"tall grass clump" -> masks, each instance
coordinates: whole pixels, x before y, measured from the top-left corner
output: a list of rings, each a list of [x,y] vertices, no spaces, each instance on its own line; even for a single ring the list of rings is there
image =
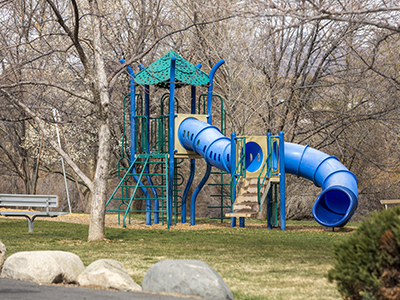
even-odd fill
[[[328,280],[336,282],[339,291],[344,299],[356,300],[383,299],[400,299],[400,207],[386,210],[375,213],[371,216],[362,222],[358,229],[351,236],[334,247],[334,253],[336,260],[334,268],[329,271],[328,276]]]

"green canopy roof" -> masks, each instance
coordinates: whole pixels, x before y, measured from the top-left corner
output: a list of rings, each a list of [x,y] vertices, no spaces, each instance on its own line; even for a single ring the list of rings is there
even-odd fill
[[[135,77],[135,82],[142,85],[156,85],[163,88],[169,88],[170,78],[171,57],[176,57],[176,87],[178,88],[186,84],[199,86],[208,84],[210,82],[207,74],[196,67],[171,50],[166,54],[146,68],[140,71]]]

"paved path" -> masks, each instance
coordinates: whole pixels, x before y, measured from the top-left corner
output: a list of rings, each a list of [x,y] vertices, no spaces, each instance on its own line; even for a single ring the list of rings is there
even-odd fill
[[[35,283],[9,279],[0,278],[0,300],[55,300],[53,299],[65,300],[123,300],[127,299],[132,300],[176,300],[189,299],[178,297],[143,293],[125,292],[117,291],[97,290],[82,288],[51,285],[40,285]]]

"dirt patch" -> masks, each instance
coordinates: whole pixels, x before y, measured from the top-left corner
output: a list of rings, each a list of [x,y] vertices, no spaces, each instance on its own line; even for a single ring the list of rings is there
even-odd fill
[[[188,223],[183,224],[178,222],[176,226],[170,226],[170,230],[206,230],[213,229],[230,228],[230,222],[218,223],[205,223],[197,222],[196,225],[192,226]],[[62,222],[89,225],[90,219],[90,214],[83,214],[71,213],[71,214],[59,216],[54,218],[38,217],[35,219],[56,222]],[[146,225],[145,221],[132,219],[130,225],[126,219],[126,229],[167,229],[167,225],[158,224]],[[329,228],[318,225],[287,225],[286,227],[287,231],[332,231],[332,228]],[[120,217],[120,224],[118,223],[118,214],[106,214],[105,226],[111,228],[122,228],[122,220],[123,216]],[[267,229],[267,224],[256,224],[247,222],[245,226],[246,228],[261,229]],[[350,232],[354,230],[354,227],[345,227],[343,228],[335,228],[335,231],[340,232]],[[10,209],[2,209],[2,211],[17,211]],[[279,230],[279,228],[273,228],[273,230]]]

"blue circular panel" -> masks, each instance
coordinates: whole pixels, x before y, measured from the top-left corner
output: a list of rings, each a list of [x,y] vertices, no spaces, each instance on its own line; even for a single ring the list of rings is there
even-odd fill
[[[254,142],[249,142],[247,143],[246,144],[246,170],[250,172],[255,172],[260,169],[263,163],[263,153],[262,149],[258,143]]]

